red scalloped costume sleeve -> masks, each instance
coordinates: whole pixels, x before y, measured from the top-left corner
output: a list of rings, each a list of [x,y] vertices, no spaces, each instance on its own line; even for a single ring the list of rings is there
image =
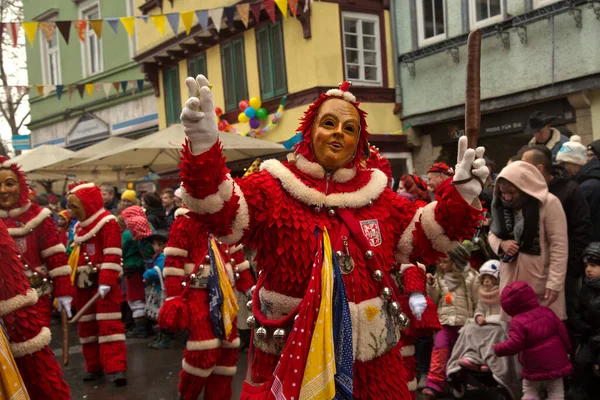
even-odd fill
[[[193,227],[192,219],[191,219],[186,216],[183,216],[176,219],[173,223],[170,230],[168,241],[166,247],[170,247],[185,250],[189,252],[191,249],[189,241],[190,235],[190,231]],[[183,276],[167,275],[165,278],[165,293],[167,298],[181,295],[182,289]],[[178,270],[184,271],[184,264],[188,262],[189,257],[176,256],[170,255],[165,258],[164,268],[174,268]]]
[[[122,248],[121,234],[119,226],[115,220],[109,220],[105,224],[98,234],[101,235],[102,243],[102,248]],[[99,274],[99,279],[98,281],[100,285],[106,285],[113,286],[117,284],[119,275],[118,271],[102,269],[101,267]],[[114,254],[102,254],[102,263],[112,263],[120,265],[122,261],[122,257]]]
[[[426,295],[426,275],[424,271],[420,268],[415,266],[405,269],[402,275],[403,285],[405,289],[406,293],[418,292]]]
[[[255,283],[254,277],[252,275],[250,268],[244,270],[239,272],[239,279],[235,282],[235,286],[237,290],[241,293],[246,293]],[[243,248],[231,254],[231,258],[233,259],[233,268],[245,262],[246,261],[245,254]]]
[[[40,226],[40,248],[42,251],[62,243],[58,233],[58,230],[53,218],[47,217]],[[71,282],[70,273],[59,276],[53,277],[54,291],[54,296],[57,297],[74,295],[74,288]],[[49,271],[68,265],[68,259],[65,251],[52,255],[45,259],[45,263],[47,266]]]

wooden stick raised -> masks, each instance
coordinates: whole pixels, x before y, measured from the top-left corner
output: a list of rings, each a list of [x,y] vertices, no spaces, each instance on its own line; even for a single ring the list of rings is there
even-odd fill
[[[91,306],[100,298],[100,294],[96,293],[77,313],[69,322],[70,323],[76,323]]]
[[[61,314],[62,339],[63,339],[62,345],[63,349],[63,363],[66,367],[69,362],[69,342],[68,321],[67,310],[63,307]]]
[[[480,30],[477,29],[470,32],[467,44],[467,65],[466,88],[465,115],[465,131],[468,141],[468,147],[475,149],[477,146],[477,142],[480,132],[481,115],[480,104],[480,72],[481,44],[482,38]]]

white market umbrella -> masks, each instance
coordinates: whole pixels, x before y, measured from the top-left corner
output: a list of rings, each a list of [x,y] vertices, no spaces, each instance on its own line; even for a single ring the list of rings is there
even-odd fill
[[[56,145],[42,145],[30,151],[25,152],[11,160],[15,162],[20,166],[22,171],[27,172],[34,171],[55,163],[73,155],[75,152]]]
[[[96,166],[119,165],[123,167],[145,167],[160,171],[176,167],[179,163],[180,151],[185,140],[185,136],[182,124],[175,124],[167,128],[136,140],[118,149],[112,150],[76,164],[76,167],[83,166]],[[259,157],[284,151],[286,149],[280,144],[229,133],[220,133],[220,139],[228,162]]]

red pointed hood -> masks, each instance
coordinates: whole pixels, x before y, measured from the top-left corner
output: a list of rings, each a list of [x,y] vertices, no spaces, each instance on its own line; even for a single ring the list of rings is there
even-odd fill
[[[80,181],[70,185],[67,196],[72,194],[76,196],[81,200],[86,212],[86,218],[89,218],[99,211],[104,208],[104,204],[100,188],[93,183],[88,183],[84,181]]]

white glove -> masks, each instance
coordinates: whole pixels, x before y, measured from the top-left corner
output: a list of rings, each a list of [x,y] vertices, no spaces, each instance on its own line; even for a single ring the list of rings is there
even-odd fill
[[[212,93],[209,87],[209,83],[206,77],[202,75],[198,75],[196,79],[192,77],[188,77],[185,82],[188,89],[190,98],[188,99],[182,112],[180,118],[184,127],[184,132],[189,139],[191,144],[191,150],[194,155],[200,154],[211,148],[216,142],[218,138],[218,128]]]
[[[104,298],[111,290],[111,286],[105,285],[99,285],[98,292],[100,294],[101,298]]]
[[[64,307],[64,310],[65,308],[68,318],[72,318],[71,308],[72,300],[72,296],[61,296],[56,298],[57,302],[57,308],[60,313]]]
[[[422,293],[416,292],[412,292],[409,297],[409,305],[412,312],[415,317],[420,321],[423,314],[427,306],[427,302],[425,297]]]
[[[489,170],[486,165],[483,157],[485,150],[482,146],[475,149],[467,149],[468,141],[466,136],[459,138],[458,147],[458,155],[457,159],[458,163],[455,169],[455,174],[453,180],[458,191],[469,205],[479,196],[483,188],[482,184],[484,184],[489,174]],[[455,183],[462,181],[465,183]],[[476,176],[480,181],[475,179]]]

